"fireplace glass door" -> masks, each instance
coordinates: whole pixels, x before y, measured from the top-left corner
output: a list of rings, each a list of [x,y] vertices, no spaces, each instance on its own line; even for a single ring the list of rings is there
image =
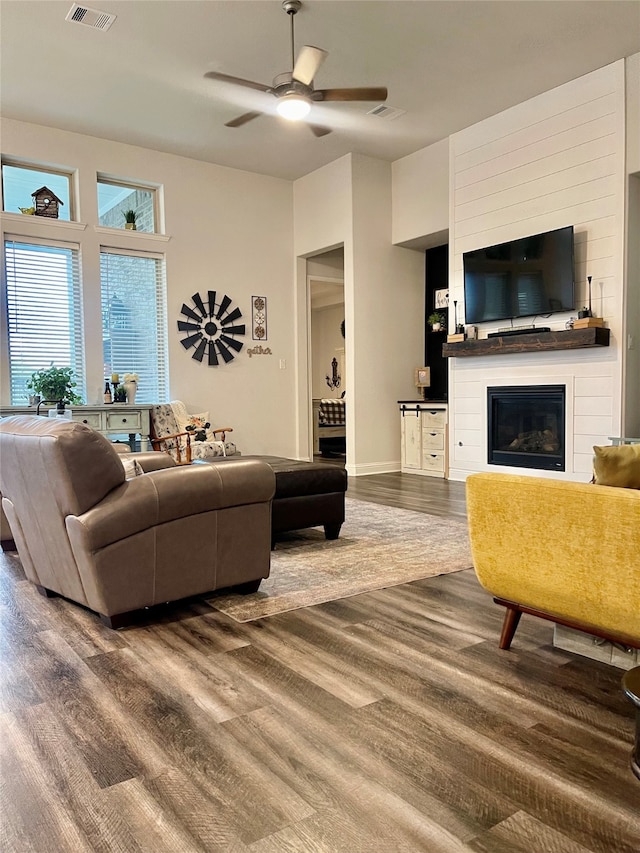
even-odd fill
[[[565,471],[565,385],[560,385],[488,387],[488,464],[536,469]]]

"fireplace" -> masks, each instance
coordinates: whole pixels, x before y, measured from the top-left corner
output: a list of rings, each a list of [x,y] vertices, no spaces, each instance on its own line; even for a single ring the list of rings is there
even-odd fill
[[[510,386],[488,387],[488,464],[539,469],[565,471],[565,385],[540,385],[536,386]]]

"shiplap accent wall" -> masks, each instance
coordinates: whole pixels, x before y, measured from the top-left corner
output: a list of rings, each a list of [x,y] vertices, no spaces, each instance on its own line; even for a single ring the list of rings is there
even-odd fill
[[[450,300],[457,300],[459,321],[464,317],[462,252],[573,224],[575,237],[576,305],[587,304],[587,275],[592,275],[592,305],[594,314],[604,317],[611,331],[612,343],[609,348],[449,359],[451,479],[464,479],[470,472],[486,470],[531,474],[584,481],[590,477],[593,444],[609,444],[609,436],[620,435],[622,388],[621,344],[623,303],[625,94],[622,60],[516,106],[450,137]],[[531,471],[487,464],[486,388],[493,385],[558,384],[567,385],[567,464],[565,473]],[[536,319],[536,324],[562,330],[574,312]],[[503,321],[480,326],[480,337],[510,323]],[[530,324],[530,318],[515,323]]]

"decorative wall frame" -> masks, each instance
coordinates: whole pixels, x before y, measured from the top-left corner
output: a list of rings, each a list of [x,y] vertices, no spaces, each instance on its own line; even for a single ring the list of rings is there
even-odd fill
[[[446,288],[442,288],[444,289],[435,290],[434,295],[434,309],[444,309],[448,308],[449,304],[449,290]]]
[[[425,388],[430,387],[430,367],[428,366],[421,367],[415,368],[414,375],[414,383],[417,388]]]
[[[191,358],[202,363],[206,352],[208,366],[215,367],[220,365],[220,357],[224,363],[229,363],[241,350],[244,344],[236,338],[246,335],[245,323],[236,323],[243,317],[240,309],[236,307],[231,310],[232,300],[229,296],[223,294],[218,302],[217,292],[209,290],[204,297],[196,292],[191,298],[193,308],[183,303],[180,314],[188,320],[177,320],[178,332],[188,334],[180,342],[186,350],[194,348]]]
[[[251,296],[252,323],[252,340],[267,341],[267,298],[263,296]]]

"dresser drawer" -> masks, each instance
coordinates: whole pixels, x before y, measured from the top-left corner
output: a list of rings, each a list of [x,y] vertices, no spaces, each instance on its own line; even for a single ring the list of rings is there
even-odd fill
[[[102,427],[102,419],[100,413],[84,413],[76,411],[73,414],[73,421],[84,424],[96,430],[100,430]]]
[[[444,476],[445,466],[445,461],[444,452],[435,453],[423,452],[422,459],[422,469],[443,474]]]
[[[422,446],[425,451],[431,452],[444,450],[444,441],[445,435],[444,431],[432,432],[422,431]]]
[[[446,410],[422,410],[422,427],[427,430],[432,429],[443,429],[446,425]]]
[[[133,433],[139,431],[141,427],[141,412],[126,412],[110,411],[106,413],[106,422],[108,430],[122,429],[123,432]]]

